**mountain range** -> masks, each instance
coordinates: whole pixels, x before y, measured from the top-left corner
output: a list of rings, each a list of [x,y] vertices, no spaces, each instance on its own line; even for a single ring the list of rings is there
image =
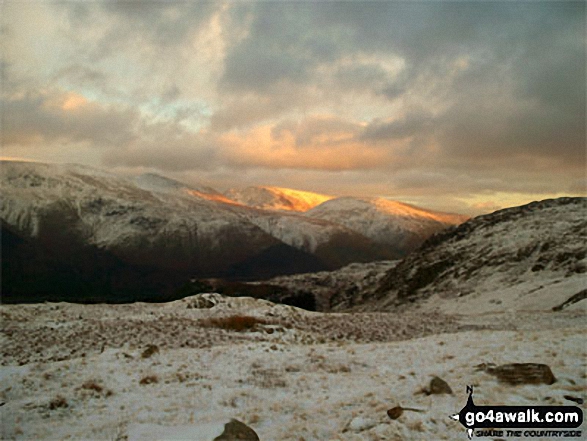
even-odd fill
[[[324,311],[403,311],[416,309],[423,312],[433,311],[448,314],[481,314],[518,311],[563,309],[587,297],[587,198],[565,197],[535,202],[482,215],[433,235],[418,248],[401,260],[350,265],[337,271],[283,276],[267,281],[268,285],[288,290],[280,295],[299,299]]]
[[[277,275],[336,269],[352,262],[365,262],[403,257],[434,233],[465,221],[465,216],[435,212],[380,198],[340,198],[295,190],[272,187],[249,188],[222,193],[204,185],[189,185],[155,174],[125,177],[81,165],[2,161],[0,181],[3,196],[0,206],[2,237],[2,298],[3,302],[47,300],[109,301],[166,300],[189,277],[219,277],[233,279],[263,279]]]

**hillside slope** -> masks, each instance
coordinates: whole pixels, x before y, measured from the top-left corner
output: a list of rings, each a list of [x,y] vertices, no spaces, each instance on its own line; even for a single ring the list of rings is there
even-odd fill
[[[478,217],[430,238],[420,249],[410,255],[389,271],[374,294],[359,309],[389,310],[414,305],[428,309],[440,309],[447,312],[478,312],[502,310],[551,309],[587,289],[587,198],[561,198],[531,203],[520,207],[510,208]],[[346,300],[350,307],[352,299]]]
[[[404,256],[415,249],[426,239],[433,234],[453,225],[460,224],[469,218],[465,216],[432,211],[395,201],[379,198],[368,198],[340,197],[326,202],[308,211],[304,214],[309,217],[337,223],[357,232],[369,238],[375,242],[388,245],[396,257]]]

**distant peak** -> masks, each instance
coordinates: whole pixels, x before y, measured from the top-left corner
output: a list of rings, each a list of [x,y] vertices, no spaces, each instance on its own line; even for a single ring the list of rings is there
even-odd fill
[[[300,190],[286,188],[267,186],[253,186],[242,189],[232,189],[227,191],[225,195],[232,200],[241,204],[256,208],[274,210],[304,212],[320,204],[333,198],[333,196]]]

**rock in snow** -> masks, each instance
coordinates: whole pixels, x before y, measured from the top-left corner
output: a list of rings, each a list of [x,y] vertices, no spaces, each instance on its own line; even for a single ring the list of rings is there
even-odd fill
[[[220,421],[208,423],[189,425],[166,426],[151,424],[138,424],[130,426],[127,435],[128,441],[150,441],[173,440],[208,441],[261,441],[253,429],[238,420],[233,419],[227,423]]]

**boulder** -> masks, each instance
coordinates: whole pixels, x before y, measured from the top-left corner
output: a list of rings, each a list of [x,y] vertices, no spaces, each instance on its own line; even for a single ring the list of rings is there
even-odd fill
[[[548,365],[537,363],[512,363],[498,366],[487,365],[484,370],[488,373],[495,376],[500,381],[511,385],[534,384],[553,384],[556,380],[555,376]]]
[[[233,419],[231,421],[225,424],[224,431],[220,436],[216,437],[213,441],[261,441],[255,431],[245,424],[237,420]]]
[[[446,381],[436,376],[434,376],[430,382],[429,388],[427,390],[427,395],[436,394],[453,394],[452,390]]]
[[[224,418],[218,418],[217,420],[187,425],[177,425],[167,426],[155,424],[140,424],[132,423],[127,426],[127,439],[131,441],[149,441],[172,440],[209,441],[261,441],[254,430],[243,423],[234,419],[226,423]]]

